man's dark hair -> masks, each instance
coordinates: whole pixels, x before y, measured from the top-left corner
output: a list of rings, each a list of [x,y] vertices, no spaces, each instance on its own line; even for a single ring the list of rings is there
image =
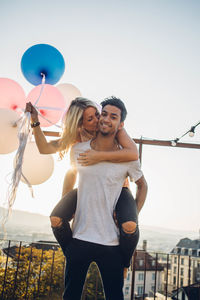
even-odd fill
[[[115,106],[121,110],[121,122],[123,122],[125,120],[127,113],[126,107],[125,106],[121,99],[117,98],[113,96],[112,96],[108,98],[107,98],[103,101],[101,103],[102,108],[103,108],[107,105],[110,105]]]

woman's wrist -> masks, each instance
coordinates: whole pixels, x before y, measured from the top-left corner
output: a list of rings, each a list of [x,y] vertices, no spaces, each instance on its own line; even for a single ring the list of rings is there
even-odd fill
[[[34,123],[39,122],[39,118],[37,117],[33,118],[31,118],[31,123]]]
[[[40,126],[40,122],[38,120],[37,122],[33,122],[31,123],[31,127],[34,128]]]

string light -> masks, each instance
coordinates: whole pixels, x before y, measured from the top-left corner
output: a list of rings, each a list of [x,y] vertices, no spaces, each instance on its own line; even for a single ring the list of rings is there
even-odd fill
[[[200,120],[196,125],[192,126],[189,130],[180,137],[173,140],[171,140],[171,144],[172,146],[176,146],[177,142],[183,137],[188,134],[189,134],[190,137],[193,137],[195,133],[195,129],[199,124],[200,126]]]
[[[174,148],[179,140],[177,137],[176,139],[171,141],[171,144]]]
[[[193,137],[195,133],[195,126],[192,126],[190,130],[189,135],[191,137]]]

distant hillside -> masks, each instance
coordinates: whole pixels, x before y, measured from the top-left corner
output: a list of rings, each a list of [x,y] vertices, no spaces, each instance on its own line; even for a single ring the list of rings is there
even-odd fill
[[[179,231],[170,229],[155,227],[150,226],[140,225],[140,235],[139,246],[141,249],[142,245],[142,241],[147,239],[147,249],[150,251],[163,251],[168,253],[169,252],[173,249],[180,239],[187,237],[192,239],[196,239],[198,238],[197,233],[193,232],[185,231]]]
[[[49,217],[42,215],[34,213],[27,212],[18,210],[12,210],[11,216],[9,218],[6,224],[7,224],[8,227],[15,226],[28,226],[36,228],[40,228],[43,230],[49,227],[50,225]],[[4,214],[5,210],[4,208],[0,207],[0,214],[1,216]]]
[[[43,240],[54,240],[54,237],[52,233],[50,224],[49,217],[42,215],[34,213],[26,212],[17,210],[13,210],[11,216],[6,224],[7,238],[14,240],[30,241]],[[138,248],[142,248],[142,244],[143,240],[147,240],[147,249],[150,251],[160,251],[166,253],[170,252],[178,242],[182,238],[187,237],[193,239],[198,238],[196,232],[175,231],[170,229],[154,227],[150,226],[140,225],[140,238]],[[0,238],[3,238],[2,227],[0,223]],[[0,207],[0,216],[3,216],[4,208]]]

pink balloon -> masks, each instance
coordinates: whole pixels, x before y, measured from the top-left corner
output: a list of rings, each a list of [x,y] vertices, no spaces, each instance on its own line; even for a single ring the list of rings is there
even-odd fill
[[[20,109],[20,111],[25,108],[26,99],[24,90],[23,89],[18,83],[13,80],[6,78],[0,78],[0,107],[2,108],[6,108],[14,110],[18,112],[19,107]]]
[[[55,87],[51,85],[45,83],[44,88],[39,100],[36,105],[43,116],[50,121],[51,122],[49,122],[40,116],[39,117],[40,122],[42,127],[47,127],[51,126],[59,121],[62,116],[66,106],[66,103],[64,98],[60,91]],[[34,105],[39,96],[41,91],[42,85],[38,85],[30,91],[27,98],[27,102],[29,101]]]

